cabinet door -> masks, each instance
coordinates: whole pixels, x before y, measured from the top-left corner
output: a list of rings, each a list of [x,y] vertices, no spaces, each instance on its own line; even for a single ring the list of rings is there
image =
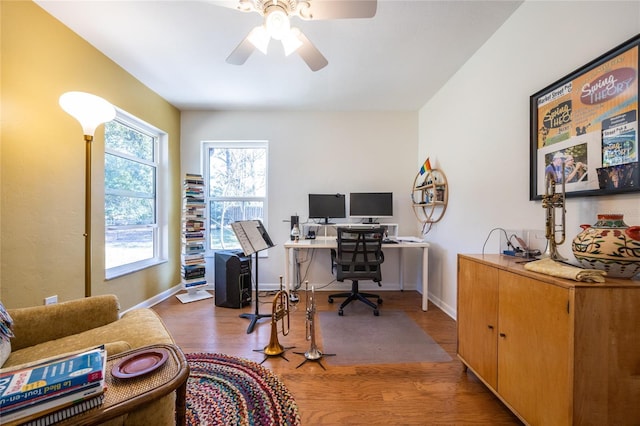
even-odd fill
[[[458,332],[458,354],[492,389],[497,389],[497,343],[498,283],[498,269],[465,259],[460,259],[458,275],[458,305],[457,310]]]
[[[531,425],[564,425],[571,424],[571,396],[572,354],[570,341],[572,329],[569,310],[570,290],[545,283],[500,270],[499,283],[498,381],[498,391],[509,404]]]

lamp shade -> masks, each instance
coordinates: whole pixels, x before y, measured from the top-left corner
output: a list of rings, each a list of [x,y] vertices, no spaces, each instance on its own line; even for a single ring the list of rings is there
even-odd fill
[[[79,121],[83,129],[83,134],[93,137],[96,129],[100,124],[110,121],[115,118],[116,112],[115,107],[102,98],[88,93],[75,91],[65,93],[59,97],[59,103],[62,109]]]

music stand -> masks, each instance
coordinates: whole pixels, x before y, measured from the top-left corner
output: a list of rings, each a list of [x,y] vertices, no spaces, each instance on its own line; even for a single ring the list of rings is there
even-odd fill
[[[265,228],[260,220],[251,220],[247,221],[238,221],[231,224],[233,230],[240,244],[245,256],[255,255],[255,314],[244,313],[239,316],[251,320],[246,333],[248,334],[252,333],[257,321],[262,318],[270,318],[271,314],[259,314],[258,288],[259,284],[258,275],[258,253],[263,250],[273,247],[274,245]]]

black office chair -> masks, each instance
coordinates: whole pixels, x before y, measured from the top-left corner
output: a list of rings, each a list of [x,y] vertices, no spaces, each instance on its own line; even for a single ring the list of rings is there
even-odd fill
[[[385,261],[381,246],[384,235],[384,228],[356,229],[338,227],[337,232],[337,249],[332,252],[332,263],[336,265],[337,281],[352,280],[352,288],[350,292],[332,294],[328,296],[329,303],[333,303],[333,299],[339,297],[346,297],[346,299],[340,306],[338,313],[342,317],[344,307],[355,300],[360,300],[374,309],[374,316],[379,316],[378,305],[384,301],[376,294],[360,292],[358,286],[359,280],[370,280],[377,282],[379,286],[382,279],[380,265]],[[377,304],[368,299],[377,298]]]

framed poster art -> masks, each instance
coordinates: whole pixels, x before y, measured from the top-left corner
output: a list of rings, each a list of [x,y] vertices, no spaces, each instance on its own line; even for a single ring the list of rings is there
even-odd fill
[[[558,183],[564,182],[566,197],[600,195],[640,191],[640,177],[638,151],[638,107],[639,85],[638,81],[640,40],[639,34],[530,97],[530,200],[541,199],[545,193],[547,174],[552,173]]]

